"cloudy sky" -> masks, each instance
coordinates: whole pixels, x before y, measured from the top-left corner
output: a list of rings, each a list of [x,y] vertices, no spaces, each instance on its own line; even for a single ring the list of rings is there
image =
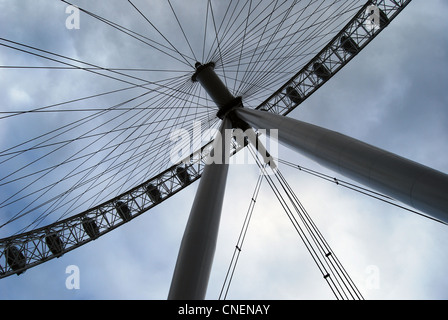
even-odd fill
[[[415,0],[359,55],[289,116],[338,131],[441,171],[448,172],[448,92],[448,43],[447,26],[448,4],[441,0],[419,1]],[[280,167],[303,204],[366,299],[447,299],[448,280],[446,276],[448,232],[446,226],[286,167]],[[166,299],[180,241],[197,186],[197,182],[147,213],[100,238],[70,253],[29,270],[19,276],[13,276],[0,280],[0,299]],[[334,299],[332,294],[267,184],[263,183],[227,299]],[[152,54],[138,51],[132,59],[122,56],[121,49],[133,50],[133,44],[123,42],[115,29],[81,15],[80,30],[68,30],[65,26],[67,5],[58,1],[0,0],[0,33],[2,38],[11,39],[103,66],[119,61],[114,67],[121,68],[141,67],[152,62]],[[56,73],[39,70],[10,70],[1,68],[0,87],[3,102],[2,111],[37,107],[126,86],[94,75],[87,76],[64,72]],[[219,237],[207,298],[217,300],[257,179],[258,171],[255,166],[234,165],[230,168]],[[32,118],[1,119],[0,140],[2,147],[8,145],[8,139],[33,136]],[[102,7],[104,16],[140,31],[147,27],[133,11],[131,17],[121,13],[119,1],[112,1],[113,5]],[[44,65],[40,59],[3,47],[0,51],[0,65]],[[333,173],[289,150],[280,147],[280,158],[332,175]],[[66,289],[66,267],[76,265],[80,271],[80,289]],[[152,13],[169,26],[173,26],[173,20],[154,6]],[[48,114],[41,121],[67,121],[68,115]],[[192,21],[200,12],[185,7]],[[159,68],[169,69],[171,64],[160,62]],[[191,36],[193,46],[202,41]],[[372,286],[372,275],[378,281]],[[134,1],[142,6],[144,1]]]

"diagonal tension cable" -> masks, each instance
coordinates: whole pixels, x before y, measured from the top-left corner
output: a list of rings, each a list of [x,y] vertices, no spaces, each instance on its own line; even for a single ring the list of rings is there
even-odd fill
[[[277,180],[277,184],[272,178],[259,158],[255,154],[255,152],[250,145],[249,150],[254,158],[261,171],[261,173],[266,179],[268,183],[300,237],[306,248],[312,257],[319,270],[337,299],[344,299],[362,300],[364,299],[362,295],[323,236],[298,198],[277,167],[274,171],[274,175]]]
[[[285,160],[280,159],[276,159],[278,162],[299,170],[303,172],[319,178],[336,184],[336,185],[344,187],[351,190],[362,194],[372,198],[386,203],[399,208],[413,213],[434,221],[440,223],[447,225],[447,223],[422,213],[400,204],[396,202],[396,200],[388,196],[370,189],[345,181],[339,178],[329,176],[329,175],[298,165]]]
[[[233,277],[243,245],[247,232],[249,225],[260,189],[263,176],[259,175],[252,198],[251,199],[242,228],[239,235],[229,267],[218,299],[226,299]]]

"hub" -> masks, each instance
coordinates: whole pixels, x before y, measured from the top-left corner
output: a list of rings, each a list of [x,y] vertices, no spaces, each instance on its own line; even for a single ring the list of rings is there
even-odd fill
[[[199,82],[218,107],[219,109],[216,115],[221,119],[222,119],[232,110],[237,107],[242,107],[242,101],[241,97],[234,97],[230,92],[226,86],[214,71],[215,63],[211,62],[204,64],[197,62],[195,65],[196,70],[191,79],[194,82]]]

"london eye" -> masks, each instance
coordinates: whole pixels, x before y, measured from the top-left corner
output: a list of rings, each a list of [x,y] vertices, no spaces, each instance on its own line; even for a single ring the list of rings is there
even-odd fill
[[[341,273],[346,280],[359,285],[360,291],[400,298],[393,290],[387,269],[401,264],[403,275],[412,256],[417,266],[431,271],[431,251],[420,257],[410,249],[421,246],[438,252],[443,249],[446,208],[445,111],[446,94],[442,89],[447,79],[442,70],[446,52],[440,49],[444,39],[434,38],[438,20],[416,22],[414,15],[424,4],[408,1],[179,1],[152,2],[137,0],[92,3],[88,1],[42,1],[36,4],[2,3],[1,69],[3,105],[0,112],[1,209],[0,272],[3,297],[25,295],[21,286],[45,287],[51,283],[64,295],[90,294],[83,288],[98,285],[97,278],[103,278],[104,296],[165,298],[170,294],[176,298],[176,281],[181,282],[179,296],[184,298],[185,278],[204,277],[200,297],[218,298],[231,256],[238,254],[238,268],[232,269],[227,298],[269,297],[274,298],[350,298],[350,294],[339,295],[340,285],[330,282]],[[266,167],[252,144],[235,140],[222,146],[229,147],[231,158],[256,155],[252,163],[228,165],[228,172],[205,173],[207,158],[217,144],[217,131],[251,128],[279,130],[279,149],[274,160],[280,171],[276,174],[259,174]],[[189,270],[192,254],[182,263],[183,232],[194,211],[209,214],[208,207],[223,202],[213,225],[192,227],[210,230],[220,225],[219,230],[192,244],[196,253],[199,243],[216,243],[215,259],[211,273]],[[307,208],[300,213],[301,222],[293,222],[283,211],[281,197],[267,180],[276,178],[290,199]],[[337,255],[344,267],[331,276],[310,247],[324,245],[323,260]],[[65,284],[68,265],[77,265],[81,271],[82,290],[68,290]],[[378,163],[378,180],[361,177],[371,158],[387,159]],[[309,151],[306,134],[332,137],[326,142],[315,142]],[[321,231],[334,250],[326,249],[327,241],[305,245]],[[418,65],[402,65],[423,52],[429,56]],[[421,15],[439,17],[429,3]],[[368,287],[371,277],[376,275],[382,289]],[[319,228],[307,236],[299,226],[314,227],[314,221]],[[412,180],[412,197],[404,191],[407,177]],[[438,290],[424,289],[428,296],[444,297]],[[173,138],[173,132],[184,134],[185,141]],[[387,265],[375,261],[386,256],[390,258]],[[236,239],[244,231],[244,248]],[[401,153],[397,164],[393,155],[398,148]],[[129,293],[119,291],[120,286],[129,286]],[[412,35],[425,43],[411,43]],[[347,157],[338,152],[346,147]]]

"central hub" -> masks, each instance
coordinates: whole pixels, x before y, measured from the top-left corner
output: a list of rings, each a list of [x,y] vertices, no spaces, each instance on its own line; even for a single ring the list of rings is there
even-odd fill
[[[194,82],[199,82],[204,89],[205,89],[207,93],[219,108],[217,115],[220,119],[224,119],[225,115],[236,107],[242,107],[242,101],[241,97],[234,97],[230,92],[226,86],[217,75],[214,70],[215,64],[211,62],[204,64],[197,62],[195,65],[196,70],[191,79]]]

